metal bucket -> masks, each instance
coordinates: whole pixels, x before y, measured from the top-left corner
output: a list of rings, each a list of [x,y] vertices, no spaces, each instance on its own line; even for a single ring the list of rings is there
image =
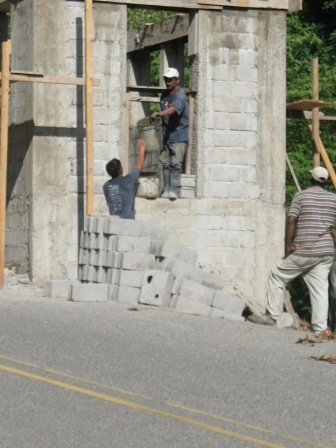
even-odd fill
[[[146,152],[151,152],[160,151],[163,145],[162,126],[162,121],[160,117],[153,119],[150,117],[146,117],[138,121],[137,126],[139,130],[140,134],[140,138],[146,140]]]

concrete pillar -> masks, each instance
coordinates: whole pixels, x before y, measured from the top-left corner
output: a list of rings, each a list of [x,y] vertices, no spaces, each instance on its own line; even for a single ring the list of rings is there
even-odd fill
[[[84,86],[48,84],[15,83],[12,88],[10,146],[9,157],[10,173],[8,220],[11,226],[7,229],[6,238],[12,233],[11,244],[7,246],[6,259],[13,264],[27,264],[34,284],[42,285],[46,279],[77,278],[79,232],[83,224],[85,197],[85,151]],[[12,69],[42,73],[47,76],[84,77],[84,2],[70,1],[46,2],[42,0],[21,0],[12,10],[11,18],[12,48]],[[94,34],[93,53],[94,76],[101,79],[100,86],[94,88],[94,170],[95,212],[104,201],[101,187],[106,180],[104,168],[106,161],[119,153],[125,142],[125,135],[119,131],[125,127],[125,110],[119,106],[125,101],[126,79],[119,75],[126,70],[126,6],[95,3],[93,9]],[[15,234],[20,235],[19,245],[16,241]]]
[[[285,106],[286,92],[285,79],[286,11],[250,11],[226,9],[222,11],[199,11],[192,20],[191,31],[192,35],[190,52],[192,57],[191,76],[191,85],[197,89],[193,165],[197,175],[197,198],[205,198],[208,215],[214,217],[208,220],[208,231],[213,233],[221,219],[220,227],[225,234],[216,238],[226,245],[221,262],[221,271],[230,284],[235,285],[235,291],[247,300],[254,301],[262,310],[265,305],[265,289],[268,272],[271,266],[283,252],[285,181]],[[200,252],[199,262],[206,265],[211,257],[208,243]],[[204,222],[200,216],[199,223],[204,233]],[[214,251],[214,261],[219,254]]]

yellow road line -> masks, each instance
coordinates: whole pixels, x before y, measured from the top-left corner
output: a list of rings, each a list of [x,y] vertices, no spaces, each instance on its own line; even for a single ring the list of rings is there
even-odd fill
[[[249,429],[270,434],[284,438],[302,443],[308,444],[314,447],[319,448],[333,448],[328,445],[325,445],[318,443],[313,442],[306,439],[302,439],[297,437],[286,434],[282,434],[278,432],[250,424],[235,420],[215,414],[196,409],[181,405],[173,403],[165,403],[169,406],[185,411],[192,413],[210,417],[219,420],[239,426],[243,426]]]
[[[62,388],[68,390],[114,403],[126,407],[159,416],[164,417],[183,423],[233,438],[242,440],[262,446],[270,448],[285,448],[285,446],[257,438],[248,436],[224,429],[217,426],[207,424],[203,422],[191,419],[158,409],[142,405],[141,404],[125,400],[105,394],[97,392],[70,384],[55,380],[46,377],[3,365],[0,364],[0,369],[14,374]]]
[[[135,392],[128,391],[123,389],[110,386],[106,384],[97,382],[79,377],[64,373],[56,370],[44,368],[31,363],[25,362],[17,359],[2,355],[0,355],[0,359],[8,360],[14,363],[34,368],[38,370],[58,375],[66,378],[71,379],[100,387],[117,392],[127,395],[133,396],[141,398],[148,400],[152,400],[152,398]]]

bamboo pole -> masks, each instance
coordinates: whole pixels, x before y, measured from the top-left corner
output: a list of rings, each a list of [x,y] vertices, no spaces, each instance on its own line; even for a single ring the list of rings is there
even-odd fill
[[[335,188],[336,188],[336,175],[333,167],[331,163],[328,155],[320,138],[320,136],[317,136],[315,143],[318,151],[321,156],[326,168],[328,171],[331,180]],[[308,126],[311,132],[313,132],[313,130],[312,125]]]
[[[319,166],[320,164],[320,154],[318,149],[316,146],[316,142],[319,136],[319,108],[315,106],[312,110],[312,140],[313,152],[313,163],[314,167]],[[312,74],[312,99],[318,102],[319,100],[319,90],[318,67],[318,58],[313,59],[311,64]]]
[[[1,106],[0,143],[0,288],[3,289],[4,283],[5,248],[5,230],[6,208],[7,173],[8,131],[9,96],[9,85],[10,63],[10,41],[2,42],[2,68],[1,91]]]
[[[85,0],[85,80],[85,97],[86,101],[85,110],[86,132],[86,215],[91,216],[93,213],[93,86],[92,50],[93,21],[92,18],[92,0]]]

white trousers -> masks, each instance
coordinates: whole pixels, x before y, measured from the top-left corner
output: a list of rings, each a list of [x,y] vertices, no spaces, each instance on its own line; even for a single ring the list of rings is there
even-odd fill
[[[327,329],[328,311],[329,304],[328,301],[328,277],[333,260],[333,256],[317,257],[311,257],[309,258],[298,256],[293,253],[287,257],[280,260],[276,266],[271,271],[268,280],[267,303],[267,310],[274,319],[277,319],[283,311],[283,294],[287,284],[301,274],[309,290],[312,310],[312,316],[311,321],[314,331],[319,332]]]

